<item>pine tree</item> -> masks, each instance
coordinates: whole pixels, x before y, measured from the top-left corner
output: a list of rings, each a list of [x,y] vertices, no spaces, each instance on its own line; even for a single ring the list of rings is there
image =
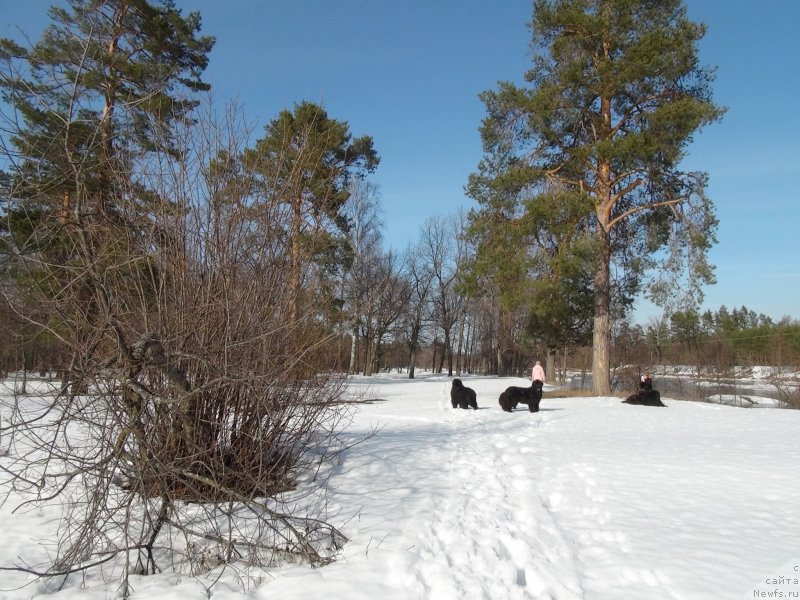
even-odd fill
[[[0,59],[4,65],[0,77],[3,100],[15,111],[10,143],[15,148],[13,168],[15,197],[25,199],[26,209],[38,204],[49,217],[84,219],[89,215],[119,216],[114,196],[135,194],[140,209],[153,200],[139,181],[133,181],[133,161],[155,150],[174,152],[172,129],[175,123],[188,119],[197,102],[187,95],[210,87],[200,79],[215,39],[198,36],[201,18],[197,12],[184,17],[171,0],[152,2],[145,0],[69,0],[68,8],[52,7],[49,12],[52,23],[30,50],[8,39],[0,40]],[[120,175],[127,175],[130,184],[124,192],[119,189]]]
[[[586,208],[575,227],[590,234],[596,259],[593,269],[593,390],[602,395],[610,393],[609,356],[612,307],[629,305],[644,272],[656,268],[660,276],[647,291],[660,304],[676,297],[674,284],[683,283],[691,298],[701,297],[700,284],[713,281],[713,270],[706,260],[706,251],[715,240],[716,221],[711,201],[705,196],[706,174],[685,172],[680,168],[687,146],[698,129],[720,118],[723,111],[711,101],[712,71],[698,66],[697,45],[706,28],[689,20],[680,0],[536,0],[532,24],[534,56],[533,67],[526,75],[527,87],[506,83],[482,96],[488,112],[481,131],[487,157],[479,168],[479,176],[521,203],[525,198],[537,202],[559,202],[567,199]],[[504,157],[497,172],[486,168],[486,164],[498,165],[497,156]],[[612,281],[612,262],[622,279]]]
[[[294,296],[292,322],[298,318],[303,269],[308,265],[315,265],[323,270],[338,270],[343,264],[348,222],[343,208],[350,196],[349,182],[354,178],[362,178],[377,167],[379,159],[371,137],[366,135],[353,139],[347,122],[331,119],[321,106],[306,101],[295,106],[294,111],[284,110],[266,126],[265,135],[247,155],[245,162],[257,173],[268,195],[278,195],[277,201],[289,209],[286,227],[291,265],[290,288]]]
[[[175,128],[189,122],[197,101],[190,95],[210,87],[200,79],[215,40],[199,36],[200,18],[196,12],[184,17],[171,1],[123,0],[69,0],[66,7],[50,8],[51,22],[37,43],[27,48],[9,39],[0,39],[0,92],[7,107],[2,165],[5,171],[2,199],[3,220],[0,224],[0,251],[8,266],[7,275],[16,287],[15,301],[28,304],[22,312],[39,309],[52,300],[74,295],[70,313],[58,309],[60,323],[50,323],[50,328],[77,327],[84,314],[94,314],[103,299],[97,295],[98,280],[109,283],[116,278],[124,287],[126,278],[153,276],[149,262],[156,216],[176,209],[176,200],[155,192],[149,182],[153,161],[176,158]],[[132,252],[138,261],[126,259]]]

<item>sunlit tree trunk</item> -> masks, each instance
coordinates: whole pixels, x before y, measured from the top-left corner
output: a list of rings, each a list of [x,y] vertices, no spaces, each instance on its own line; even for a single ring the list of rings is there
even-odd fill
[[[608,233],[604,232],[599,238],[599,244],[596,269],[594,279],[594,316],[592,362],[592,390],[595,395],[609,395],[611,391],[609,370],[610,342],[610,330],[611,326],[610,313],[610,245]]]

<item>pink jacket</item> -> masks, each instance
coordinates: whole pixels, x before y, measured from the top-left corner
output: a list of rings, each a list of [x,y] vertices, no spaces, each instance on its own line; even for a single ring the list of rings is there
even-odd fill
[[[545,381],[545,373],[543,368],[540,364],[536,364],[533,368],[532,373],[532,380],[540,380],[543,384]]]

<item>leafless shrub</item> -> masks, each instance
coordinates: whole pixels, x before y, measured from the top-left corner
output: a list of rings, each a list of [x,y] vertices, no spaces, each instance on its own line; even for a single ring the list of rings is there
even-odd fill
[[[800,380],[797,375],[798,369],[793,372],[783,373],[779,372],[770,378],[770,383],[774,386],[777,393],[777,400],[784,408],[800,409]]]
[[[612,372],[612,389],[627,394],[638,392],[641,375],[644,371],[641,366],[635,366],[626,365],[615,368]]]
[[[111,561],[126,580],[129,573],[151,573],[170,568],[195,572],[234,562],[267,565],[282,560],[304,560],[317,565],[330,561],[346,538],[325,520],[324,498],[320,493],[330,463],[345,446],[339,435],[351,416],[352,405],[344,402],[344,378],[328,370],[333,338],[325,324],[311,284],[306,287],[304,315],[292,320],[282,210],[275,189],[254,189],[237,161],[248,134],[231,116],[224,130],[215,129],[210,118],[185,131],[178,159],[165,155],[137,164],[132,156],[103,203],[81,187],[78,166],[70,214],[31,222],[33,232],[13,254],[15,272],[26,274],[5,287],[5,298],[17,317],[52,337],[70,362],[61,366],[65,377],[50,397],[16,397],[11,414],[0,430],[14,432],[14,457],[5,465],[7,492],[25,493],[30,503],[62,503],[66,513],[59,527],[58,552],[52,564],[39,567],[13,567],[46,576],[73,572]],[[53,251],[41,251],[43,240],[59,240]]]

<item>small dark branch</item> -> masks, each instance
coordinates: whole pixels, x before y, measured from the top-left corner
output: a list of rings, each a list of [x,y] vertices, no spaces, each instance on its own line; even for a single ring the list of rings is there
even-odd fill
[[[51,577],[66,576],[71,574],[83,572],[106,563],[112,560],[122,553],[134,550],[141,550],[146,547],[143,545],[128,546],[130,547],[120,548],[109,552],[105,558],[89,563],[84,563],[65,569],[54,571],[41,571],[28,567],[17,566],[11,567],[4,567],[0,566],[0,571],[21,572],[31,574],[38,577]]]

